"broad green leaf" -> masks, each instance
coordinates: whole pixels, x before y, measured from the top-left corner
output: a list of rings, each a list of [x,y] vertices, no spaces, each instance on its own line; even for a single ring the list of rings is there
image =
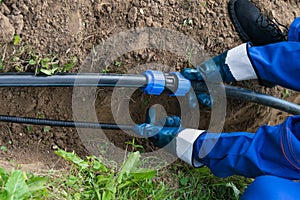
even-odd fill
[[[137,169],[131,172],[131,175],[133,175],[134,179],[138,180],[149,179],[154,177],[157,173],[157,171],[152,169],[143,169],[139,168],[141,169]]]
[[[126,175],[128,176],[131,171],[131,170],[135,169],[135,168],[138,164],[140,160],[140,154],[139,152],[135,152],[130,154],[129,154],[128,158],[120,170],[118,174],[117,181],[119,183],[121,183],[124,175]]]
[[[64,151],[60,149],[56,151],[55,150],[55,154],[65,159],[66,160],[71,162],[75,164],[81,168],[81,169],[85,169],[90,166],[89,165],[88,162],[85,161],[75,154],[75,152],[69,153],[71,152],[68,152]]]
[[[13,171],[8,179],[6,184],[5,185],[5,189],[7,193],[7,200],[21,200],[25,198],[28,193],[28,187],[25,182],[26,178],[25,173],[19,170],[15,170],[17,171]]]

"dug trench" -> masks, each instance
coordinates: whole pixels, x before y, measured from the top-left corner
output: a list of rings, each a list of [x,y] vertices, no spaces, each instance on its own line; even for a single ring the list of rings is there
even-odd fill
[[[68,151],[74,151],[81,156],[85,156],[90,154],[90,147],[83,145],[76,129],[72,128],[53,127],[7,123],[1,123],[1,146],[8,148],[0,150],[3,165],[13,166],[17,163],[22,163],[25,167],[29,164],[30,171],[35,168],[48,169],[64,167],[66,163],[58,158],[53,152],[58,148],[64,149]],[[68,120],[73,120],[72,101],[73,88],[1,88],[1,95],[0,104],[2,108],[0,113],[5,115]],[[245,103],[230,99],[225,122],[225,131],[238,131],[242,130],[253,131],[260,125],[264,123],[273,125],[282,121],[287,115],[286,113],[254,104]],[[177,98],[164,95],[158,97],[146,95],[140,91],[136,91],[130,98],[130,103],[129,110],[133,122],[138,123],[143,123],[146,117],[146,111],[151,105],[160,104],[165,108],[168,114],[181,115]],[[112,89],[98,89],[97,94],[98,95],[94,104],[99,122],[106,123],[115,123],[114,116],[112,112],[111,106],[117,107],[121,105],[123,100],[115,101],[115,105],[111,105],[111,97]],[[121,149],[131,151],[130,146],[126,142],[132,141],[133,137],[121,131],[116,130],[104,131],[109,141]],[[205,130],[210,119],[210,110],[201,106],[201,122],[198,127]],[[150,151],[154,150],[153,146],[145,139],[136,139],[136,144],[143,146],[145,150]],[[297,103],[300,103],[299,95],[295,93],[287,99]],[[116,113],[122,116],[122,110]],[[81,137],[85,138],[85,134],[81,132]],[[114,152],[104,152],[105,155]],[[32,165],[32,163],[40,163],[36,165]]]
[[[116,0],[98,1],[72,0],[60,1],[3,0],[0,6],[0,49],[2,72],[34,71],[36,66],[30,66],[29,61],[33,53],[42,58],[51,57],[60,64],[67,63],[72,57],[76,57],[78,61],[70,72],[77,72],[89,53],[93,51],[95,46],[121,32],[144,27],[165,28],[179,32],[197,41],[207,52],[209,56],[213,56],[242,43],[231,24],[227,8],[227,1],[212,1],[170,0],[130,1]],[[9,166],[21,164],[31,170],[58,168],[64,167],[65,163],[54,154],[55,149],[60,148],[70,151],[74,151],[81,156],[92,154],[81,141],[82,137],[75,128],[61,128],[8,123],[1,123],[0,130],[0,147],[1,165]],[[18,116],[68,120],[73,120],[74,114],[72,105],[74,92],[73,88],[0,88],[0,114]],[[99,88],[95,94],[95,101],[92,105],[99,122],[108,123],[114,123],[115,119],[112,110],[116,109],[118,115],[122,115],[123,109],[118,109],[123,102],[129,102],[130,117],[134,123],[144,123],[146,116],[146,111],[151,105],[162,104],[168,113],[182,116],[190,114],[181,112],[176,98],[165,95],[158,97],[146,95],[139,91],[130,96],[122,95],[121,99],[112,99],[112,90]],[[286,113],[255,104],[243,102],[236,100],[227,100],[227,104],[225,122],[223,131],[246,131],[253,132],[262,124],[274,125],[281,122],[288,116]],[[98,68],[97,72],[123,73],[141,73],[142,69],[136,70],[136,66],[140,66],[146,63],[159,63],[169,67],[158,68],[165,72],[174,71],[179,71],[183,68],[190,67],[188,50],[186,55],[179,57],[169,52],[155,49],[140,49],[119,56],[108,68]],[[270,17],[274,17],[287,27],[295,17],[300,15],[299,1],[264,1],[256,0],[257,5]],[[237,85],[289,100],[296,103],[300,102],[299,93],[290,92],[279,87],[271,88],[262,87],[255,81],[245,81]],[[122,149],[131,150],[128,144],[133,138],[127,134],[120,131],[105,131],[106,135],[111,142]],[[196,128],[204,129],[208,127],[211,110],[200,106],[200,119]],[[136,138],[136,144],[142,145],[148,151],[153,151],[153,146],[146,140]],[[79,99],[84,105],[85,99]]]

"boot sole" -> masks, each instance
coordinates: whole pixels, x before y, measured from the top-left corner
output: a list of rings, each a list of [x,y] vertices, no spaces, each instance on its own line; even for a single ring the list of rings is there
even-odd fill
[[[235,26],[236,30],[238,33],[242,41],[246,42],[250,41],[250,38],[243,29],[239,22],[237,17],[236,14],[234,5],[237,0],[230,0],[228,10],[229,8],[229,14],[233,24]]]

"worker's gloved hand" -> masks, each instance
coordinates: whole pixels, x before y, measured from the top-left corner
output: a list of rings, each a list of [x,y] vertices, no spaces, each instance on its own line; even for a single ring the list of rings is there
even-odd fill
[[[215,82],[219,82],[223,80],[223,82],[227,83],[234,82],[236,81],[229,69],[229,68],[225,62],[227,54],[228,51],[225,51],[225,52],[206,61],[202,63],[194,69],[192,68],[187,68],[183,69],[182,74],[184,77],[192,81],[198,81]],[[222,80],[218,79],[221,75]],[[219,74],[220,76],[217,75]]]
[[[163,118],[162,120],[156,121],[156,109],[150,108],[148,112],[148,117],[145,124],[135,125],[134,132],[140,136],[148,138],[152,141],[155,146],[162,148],[163,146],[165,150],[174,155],[193,166],[202,166],[193,157],[194,148],[194,144],[197,139],[204,131],[193,129],[185,129],[180,126],[181,119],[177,116],[172,116]]]
[[[183,76],[191,81],[204,81],[207,83],[211,82],[212,83],[217,83],[221,81],[225,83],[235,82],[237,81],[234,77],[226,63],[226,59],[228,52],[229,51],[226,51],[221,54],[210,59],[202,63],[194,69],[190,68],[187,68],[183,69],[182,74]],[[232,61],[242,64],[240,65],[245,65],[245,58],[241,58],[242,55],[236,52],[241,52],[240,47],[242,47],[243,46],[239,46],[235,48],[230,50],[232,55],[228,58],[231,58],[231,63]],[[245,72],[246,74],[243,74],[242,78],[240,77],[240,80],[245,80],[256,79],[257,74],[253,75],[253,73],[248,74],[249,73],[249,69],[248,72]],[[259,79],[259,83],[264,86],[269,87],[273,87],[276,85],[275,84],[268,81]],[[222,80],[220,80],[220,75],[222,79]],[[240,74],[237,76],[242,76]],[[247,59],[249,59],[248,57],[247,55]],[[243,68],[243,66],[240,67]]]
[[[156,120],[156,111],[153,107],[148,110],[148,115],[145,123],[138,125],[135,126],[134,131],[137,134],[145,138],[149,138],[149,139],[155,146],[160,147],[160,148],[165,146],[171,142],[177,135],[182,129],[180,126],[181,121],[180,117],[176,116],[172,116],[166,117],[157,121]]]
[[[225,62],[227,54],[227,50],[225,52],[206,61],[202,63],[198,66],[195,68],[186,68],[181,72],[183,76],[191,81],[202,81],[208,83],[208,82],[215,83],[223,82],[227,83],[236,81],[229,69],[229,68]],[[195,100],[196,97],[197,99],[200,104],[210,108],[212,106],[213,100],[211,96],[207,94],[203,93],[200,93],[200,94],[193,95],[195,94],[190,94],[189,100],[189,104],[191,108],[195,108],[197,104]]]

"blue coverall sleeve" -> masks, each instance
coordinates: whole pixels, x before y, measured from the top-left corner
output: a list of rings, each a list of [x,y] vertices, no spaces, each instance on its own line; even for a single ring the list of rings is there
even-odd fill
[[[234,175],[241,175],[247,177],[255,177],[263,175],[271,175],[291,179],[300,179],[300,116],[287,117],[286,121],[281,124],[274,126],[269,126],[265,125],[260,127],[255,134],[242,132],[230,133],[223,133],[220,135],[212,133],[204,133],[194,142],[193,159],[209,167],[213,174],[219,177],[224,177]],[[217,141],[214,147],[203,157],[201,157],[200,148],[205,146],[210,143],[217,138]]]
[[[300,42],[294,42],[289,41],[285,42],[282,42],[271,44],[264,46],[256,46],[248,47],[248,55],[250,59],[254,69],[258,77],[259,78],[282,86],[288,88],[295,90],[300,91],[300,81],[299,83],[300,75]]]

